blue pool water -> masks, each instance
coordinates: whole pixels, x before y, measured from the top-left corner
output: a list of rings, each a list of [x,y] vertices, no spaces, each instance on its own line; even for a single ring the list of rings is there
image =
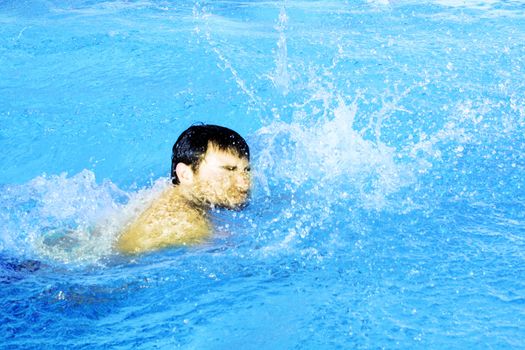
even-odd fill
[[[0,0],[0,349],[60,348],[331,349],[525,349],[525,3],[521,1],[474,0],[236,1],[174,1]],[[171,249],[135,257],[118,256],[111,248],[120,228],[163,188],[169,171],[171,145],[182,130],[197,121],[229,126],[248,138],[253,154],[254,187],[251,205],[242,212],[214,212],[215,238],[197,247]]]

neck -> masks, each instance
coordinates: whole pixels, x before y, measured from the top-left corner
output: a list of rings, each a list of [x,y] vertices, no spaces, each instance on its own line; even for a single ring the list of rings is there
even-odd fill
[[[168,197],[170,202],[174,203],[178,203],[188,209],[197,211],[202,212],[203,215],[206,215],[210,207],[207,203],[201,200],[201,199],[194,195],[194,191],[188,186],[183,185],[179,185],[171,186],[168,190]]]

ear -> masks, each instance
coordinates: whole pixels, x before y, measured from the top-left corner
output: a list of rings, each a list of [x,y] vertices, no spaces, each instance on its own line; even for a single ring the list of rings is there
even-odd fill
[[[193,182],[193,176],[194,174],[190,166],[187,165],[183,163],[178,163],[176,166],[176,173],[179,180],[181,184],[188,184]]]

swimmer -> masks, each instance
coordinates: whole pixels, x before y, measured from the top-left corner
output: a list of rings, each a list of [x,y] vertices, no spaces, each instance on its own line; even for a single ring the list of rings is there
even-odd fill
[[[171,185],[141,214],[125,228],[115,244],[121,253],[135,254],[171,246],[193,244],[201,242],[210,236],[211,230],[209,211],[214,208],[241,209],[245,206],[248,200],[251,183],[249,159],[249,148],[245,140],[236,132],[224,127],[213,125],[195,125],[190,127],[181,134],[173,146],[171,173]]]

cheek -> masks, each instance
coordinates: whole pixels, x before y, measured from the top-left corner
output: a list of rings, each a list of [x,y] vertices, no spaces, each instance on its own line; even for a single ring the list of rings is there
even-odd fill
[[[217,202],[227,202],[231,200],[236,201],[240,194],[239,190],[238,177],[234,174],[225,173],[227,174],[213,174],[213,176],[206,177],[204,176],[200,178],[200,191],[202,195],[212,201]]]
[[[220,179],[220,182],[217,183],[215,187],[216,189],[216,193],[217,193],[226,198],[238,196],[236,195],[239,193],[237,183],[235,176],[225,176]]]
[[[227,194],[235,187],[231,177],[222,175],[224,176],[216,176],[212,178],[205,180],[203,184],[208,190],[211,193],[215,193],[219,195]]]
[[[233,176],[229,176],[224,178],[221,185],[223,189],[229,193],[233,192],[236,188],[236,184],[235,179]]]

